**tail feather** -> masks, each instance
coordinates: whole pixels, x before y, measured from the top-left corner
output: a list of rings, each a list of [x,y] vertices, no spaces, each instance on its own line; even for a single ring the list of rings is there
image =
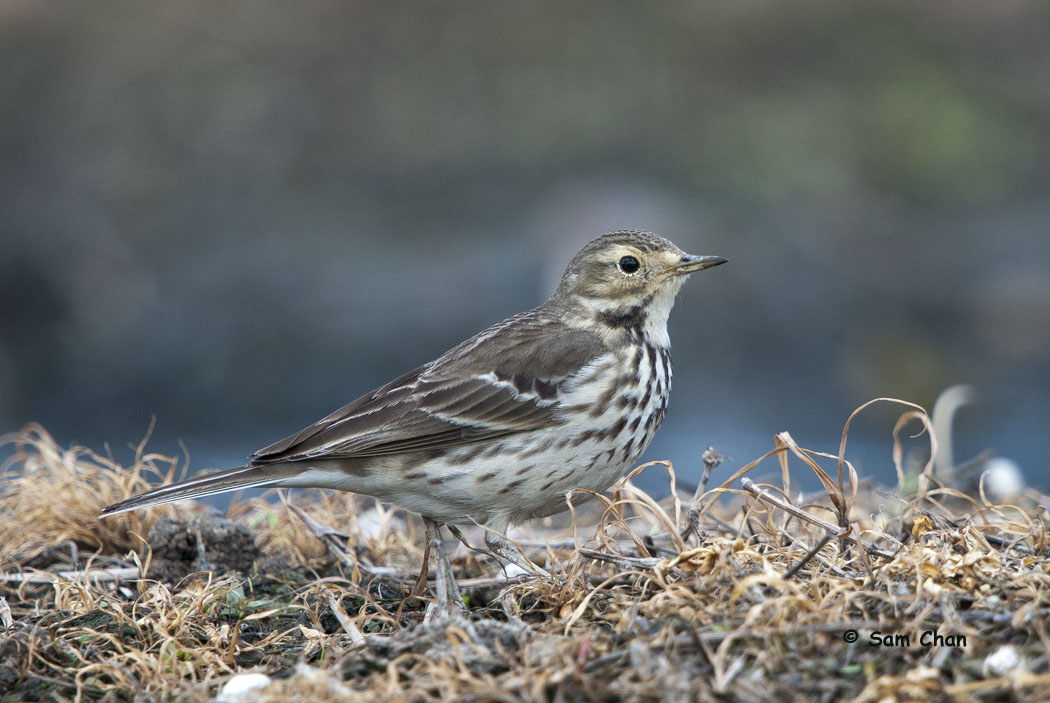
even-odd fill
[[[103,508],[100,518],[149,507],[187,499],[198,498],[240,489],[272,485],[280,482],[284,477],[272,466],[242,466],[155,489]]]

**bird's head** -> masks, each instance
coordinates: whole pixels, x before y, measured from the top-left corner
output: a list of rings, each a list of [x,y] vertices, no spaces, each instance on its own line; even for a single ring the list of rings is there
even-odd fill
[[[727,262],[725,258],[714,256],[698,256],[687,254],[671,242],[652,233],[630,230],[610,233],[592,240],[570,262],[551,300],[586,315],[592,315],[599,325],[618,327],[649,324],[664,327],[676,294],[689,274]]]

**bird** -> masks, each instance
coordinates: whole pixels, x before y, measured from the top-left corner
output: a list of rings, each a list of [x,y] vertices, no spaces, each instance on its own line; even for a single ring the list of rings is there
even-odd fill
[[[251,454],[246,465],[157,488],[103,508],[101,517],[192,498],[254,487],[327,488],[363,494],[422,515],[430,548],[436,548],[437,601],[463,603],[439,537],[441,526],[478,524],[485,528],[485,544],[497,558],[542,577],[548,573],[511,545],[505,534],[510,525],[568,510],[567,495],[575,502],[585,495],[573,491],[604,491],[629,470],[649,445],[667,411],[672,371],[667,321],[678,292],[689,274],[726,263],[726,257],[688,255],[669,240],[643,230],[620,230],[591,239],[571,260],[554,291],[545,303],[495,324],[427,363],[366,394],[298,432]]]

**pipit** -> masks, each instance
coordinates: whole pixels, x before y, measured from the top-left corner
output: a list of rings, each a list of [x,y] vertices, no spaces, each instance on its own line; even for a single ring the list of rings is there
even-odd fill
[[[478,523],[486,528],[486,546],[501,559],[542,576],[546,573],[513,547],[504,536],[509,525],[567,510],[566,495],[576,488],[602,492],[626,472],[646,449],[665,415],[672,380],[667,320],[678,291],[689,274],[727,262],[721,257],[687,255],[667,239],[642,231],[619,231],[593,239],[572,259],[552,296],[542,305],[499,322],[431,361],[358,399],[299,432],[250,455],[247,465],[162,487],[104,508],[101,517],[180,500],[259,486],[332,488],[368,495],[422,514],[431,545],[437,545],[438,594],[460,602],[455,580],[438,538],[440,526]]]

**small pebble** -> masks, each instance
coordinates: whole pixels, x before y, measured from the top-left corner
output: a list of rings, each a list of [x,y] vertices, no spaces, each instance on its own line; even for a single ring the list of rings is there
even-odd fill
[[[261,673],[247,673],[237,675],[230,679],[222,688],[216,699],[216,703],[250,703],[256,700],[259,692],[271,683],[270,677]]]
[[[1002,645],[986,657],[982,669],[985,676],[993,676],[997,677],[1002,676],[1017,667],[1020,661],[1020,657],[1015,647],[1011,645]]]

